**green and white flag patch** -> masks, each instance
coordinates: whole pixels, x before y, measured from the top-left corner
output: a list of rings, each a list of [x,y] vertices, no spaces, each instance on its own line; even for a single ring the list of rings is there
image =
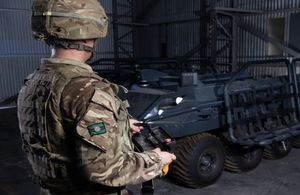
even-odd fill
[[[89,134],[92,136],[104,134],[107,132],[105,127],[104,122],[99,122],[101,123],[96,123],[91,125],[87,127],[89,131]]]

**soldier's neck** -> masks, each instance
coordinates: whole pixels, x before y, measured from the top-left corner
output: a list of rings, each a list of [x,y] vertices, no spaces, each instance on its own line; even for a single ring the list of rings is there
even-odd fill
[[[57,48],[53,48],[52,51],[51,58],[65,59],[69,59],[77,61],[84,63],[90,58],[91,53],[83,51],[81,51],[70,49]]]

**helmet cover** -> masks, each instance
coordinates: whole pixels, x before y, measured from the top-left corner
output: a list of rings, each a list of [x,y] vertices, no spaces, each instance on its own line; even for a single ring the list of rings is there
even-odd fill
[[[49,38],[49,37],[53,38],[69,40],[74,40],[97,39],[106,36],[107,32],[108,22],[108,18],[103,8],[97,0],[34,0],[32,6],[32,30],[34,38],[41,40],[45,40]]]

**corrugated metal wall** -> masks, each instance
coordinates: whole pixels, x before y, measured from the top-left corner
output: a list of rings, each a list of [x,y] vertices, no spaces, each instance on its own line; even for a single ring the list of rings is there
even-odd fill
[[[30,21],[32,0],[0,0],[0,78],[0,102],[5,99],[14,95],[17,94],[23,82],[24,77],[33,71],[40,63],[40,59],[43,57],[48,57],[50,54],[50,50],[44,43],[34,40],[31,35],[31,27]],[[97,57],[113,57],[113,50],[112,25],[110,25],[108,37],[99,41],[97,48]],[[105,8],[109,16],[111,16],[112,10],[111,0],[102,0],[101,2]]]
[[[176,0],[165,0],[159,2],[143,21],[146,23],[157,23],[155,24],[143,29],[139,29],[138,39],[139,43],[138,52],[139,56],[144,57],[148,56],[155,57],[159,57],[159,50],[161,42],[167,42],[168,50],[168,57],[181,56],[198,44],[199,44],[200,28],[200,20],[181,22],[171,22],[179,18],[198,18],[194,13],[201,9],[200,0],[190,0],[186,1]],[[267,51],[268,43],[238,27],[238,49],[238,62],[245,62],[249,60],[254,60],[278,57],[279,56],[271,56],[265,57],[268,55]],[[300,0],[236,0],[237,8],[248,10],[275,10],[293,8],[300,8]],[[296,11],[287,12],[283,11],[281,12],[248,16],[242,16],[241,19],[255,29],[267,34],[268,19],[272,18],[285,18],[285,23],[288,30],[290,15]],[[227,48],[218,59],[218,63],[229,63],[230,48]],[[216,1],[218,7],[230,7],[232,3],[232,0],[220,0]],[[137,1],[138,8],[138,12],[143,12],[143,10],[151,0]],[[219,40],[217,44],[217,49],[221,48],[228,43],[224,40]],[[288,32],[287,30],[285,39],[285,43],[288,44]],[[220,21],[226,23],[227,18],[221,18]],[[168,21],[169,18],[169,23],[161,24],[164,21]],[[209,56],[211,51],[207,51]]]
[[[251,60],[256,60],[276,58],[280,58],[280,56],[288,56],[284,53],[279,56],[274,56],[268,55],[268,45],[270,44],[263,40],[240,28],[238,28],[238,49],[237,47],[238,55],[238,62],[242,63]],[[268,33],[268,25],[269,19],[274,18],[283,18],[285,23],[285,32],[284,43],[288,46],[289,38],[289,31],[290,17],[295,11],[281,11],[274,13],[270,13],[255,15],[241,16],[241,20],[253,28],[267,35]],[[275,10],[279,10],[296,8],[300,7],[300,0],[263,0],[265,1],[257,0],[236,0],[237,7],[246,10],[262,10],[266,11]],[[227,7],[231,6],[231,0],[222,0],[218,2],[217,6]],[[224,55],[218,59],[218,63],[223,63],[228,61],[227,57],[228,56]],[[222,43],[218,43],[219,46]]]
[[[178,0],[160,0],[154,7],[140,22],[151,24],[150,26],[137,28],[135,30],[136,34],[135,45],[137,57],[175,57],[183,55],[200,43],[200,35],[201,27],[199,17],[194,12],[201,10],[201,0],[190,0],[186,1]],[[45,56],[49,56],[49,50],[46,45],[32,39],[30,27],[30,12],[31,0],[0,0],[0,24],[1,28],[0,35],[0,101],[17,93],[22,83],[23,78],[34,69],[39,63],[41,57]],[[248,60],[262,59],[266,59],[266,42],[241,29],[238,29],[238,57],[240,62],[244,62]],[[237,0],[238,7],[244,9],[267,10],[271,10],[300,7],[300,0]],[[288,25],[291,12],[282,12],[282,13],[248,16],[244,16],[243,20],[249,24],[267,34],[268,18],[285,17]],[[113,58],[113,30],[111,22],[107,38],[100,40],[97,47],[97,53],[99,58]],[[147,7],[148,3],[155,0],[136,0],[136,15],[139,15]],[[112,22],[112,0],[100,0],[111,20]],[[228,48],[218,60],[219,63],[228,63],[230,53]],[[218,0],[218,6],[229,7],[232,0]],[[219,40],[218,47],[221,48],[226,43]],[[285,37],[285,43],[289,42],[288,37]]]
[[[114,50],[113,34],[112,21],[112,0],[99,0],[99,1],[104,8],[109,18],[109,25],[107,37],[104,38],[99,40],[97,44],[97,58],[113,58]]]
[[[4,1],[6,0],[0,0],[0,29],[1,27],[0,36],[0,100],[7,98],[16,94],[20,87],[23,82],[23,78],[32,71],[36,67],[39,62],[41,57],[47,54],[47,48],[42,44],[35,41],[31,38],[30,23],[30,12],[31,0],[24,0],[20,1],[16,0]]]
[[[162,57],[160,54],[161,44],[166,44],[168,57],[174,57],[182,55],[200,43],[199,38],[200,22],[194,12],[200,10],[200,0],[194,0],[182,1],[178,0],[164,0],[158,2],[151,12],[149,12],[141,22],[143,22],[150,25],[150,26],[138,29],[137,38],[138,45],[137,50],[138,57]],[[149,10],[144,10],[151,0],[145,0],[141,1],[136,1],[137,5],[137,12],[138,14]]]

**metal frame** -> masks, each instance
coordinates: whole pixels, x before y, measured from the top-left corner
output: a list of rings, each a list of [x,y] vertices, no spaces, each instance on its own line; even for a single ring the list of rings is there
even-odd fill
[[[117,79],[119,77],[120,69],[120,58],[125,56],[132,61],[134,61],[134,46],[133,42],[134,38],[133,37],[134,35],[132,26],[138,25],[133,22],[134,18],[134,0],[112,0],[113,10],[113,26],[114,48],[114,63],[115,67],[114,68]],[[119,13],[121,9],[122,13]],[[128,41],[129,38],[129,42],[124,41],[126,40]],[[130,20],[130,22],[127,21]]]
[[[134,33],[135,28],[140,27],[146,27],[150,25],[163,25],[173,23],[182,23],[192,21],[198,21],[200,18],[188,18],[186,17],[174,19],[168,19],[155,22],[154,20],[151,24],[147,24],[143,23],[144,19],[148,14],[152,10],[153,10],[160,1],[161,0],[151,0],[139,14],[135,13],[135,0],[112,0],[113,12],[112,17],[113,15],[113,29],[114,51],[114,59],[99,59],[93,62],[91,66],[102,65],[100,64],[107,65],[108,62],[110,65],[114,64],[113,73],[115,78],[118,78],[120,75],[120,70],[125,68],[136,69],[136,64],[143,65],[152,63],[156,64],[161,63],[168,63],[171,61],[178,66],[178,70],[182,69],[183,65],[190,62],[190,61],[196,53],[200,53],[201,59],[197,60],[198,62],[205,60],[207,56],[206,51],[207,40],[206,38],[207,30],[206,26],[208,21],[207,9],[207,5],[208,0],[201,1],[200,19],[204,21],[201,25],[201,29],[200,34],[201,40],[204,44],[199,44],[195,47],[175,59],[167,58],[156,59],[150,58],[145,58],[139,59],[135,56]],[[111,71],[109,70],[99,70],[102,71]],[[127,39],[127,42],[123,41]]]
[[[237,70],[239,62],[238,59],[237,43],[238,37],[237,32],[238,28],[242,29],[259,38],[263,40],[272,44],[281,50],[289,56],[294,57],[299,57],[300,53],[292,49],[285,44],[261,32],[250,25],[242,21],[241,18],[245,16],[258,15],[262,15],[278,13],[286,13],[298,11],[300,10],[300,8],[295,8],[272,10],[265,11],[259,10],[250,10],[242,9],[238,8],[237,1],[235,0],[231,0],[231,7],[221,7],[217,6],[217,0],[212,0],[210,11],[211,20],[210,24],[213,25],[214,32],[210,34],[210,44],[207,49],[211,51],[211,60],[214,65],[217,66],[220,55],[229,50],[230,55],[227,56],[228,60],[227,63],[231,65],[231,70]],[[229,42],[222,47],[217,47],[219,41],[225,41]],[[227,23],[221,22],[220,18],[227,18]],[[226,41],[222,36],[223,37],[227,37]]]
[[[266,11],[258,10],[250,10],[238,8],[237,0],[230,0],[230,7],[219,7],[219,0],[202,0],[200,10],[194,12],[198,17],[193,18],[181,16],[174,18],[167,17],[163,18],[159,21],[153,21],[149,24],[142,23],[147,16],[157,5],[161,1],[157,0],[151,0],[140,13],[135,14],[135,0],[112,0],[113,10],[113,25],[114,47],[114,72],[118,78],[122,64],[132,64],[133,67],[140,61],[135,55],[135,40],[134,36],[136,27],[145,27],[151,25],[162,25],[166,26],[172,23],[181,23],[193,21],[201,21],[199,28],[200,43],[188,51],[175,59],[181,68],[186,65],[189,60],[194,58],[195,54],[199,54],[200,59],[209,59],[212,66],[216,69],[219,65],[224,64],[229,65],[229,71],[237,70],[240,62],[238,58],[238,30],[241,29],[261,39],[274,45],[283,51],[286,56],[296,57],[300,57],[298,52],[288,47],[286,44],[268,36],[254,27],[242,21],[243,16],[261,15],[277,13],[286,13],[299,11],[300,8],[292,8]],[[165,58],[160,60],[165,62]],[[149,62],[153,60],[151,58]]]
[[[300,118],[300,91],[299,93],[300,88],[299,83],[300,85],[300,81],[297,76],[297,71],[296,69],[299,64],[298,63],[300,62],[300,58],[293,58],[295,59],[290,59],[291,63],[292,63],[292,67],[293,75],[292,79],[295,84],[295,94],[297,95],[296,100],[297,110],[299,118]]]
[[[291,62],[290,60],[286,59],[276,59],[272,60],[266,60],[249,62],[244,65],[239,71],[235,73],[231,79],[227,82],[224,88],[224,99],[226,111],[226,119],[228,126],[229,137],[233,143],[246,144],[250,144],[250,143],[239,140],[234,134],[234,130],[232,125],[233,123],[232,107],[231,103],[230,96],[231,93],[230,88],[234,81],[238,80],[245,71],[251,66],[258,64],[281,63],[285,63],[287,67],[288,73],[288,80],[290,88],[291,94],[296,95],[298,95],[298,90],[299,92],[297,81],[296,71],[295,67],[295,63],[296,61]],[[300,133],[300,125],[298,124],[296,125],[291,125],[287,127],[291,130],[291,134],[287,135],[287,134],[282,135],[284,134],[277,133],[279,134],[273,137],[275,138],[270,139],[259,144],[263,145],[272,143],[275,139],[275,141],[280,141],[287,138],[286,137],[286,136],[290,136],[299,135]],[[291,98],[292,108],[298,111],[298,113],[300,108],[299,103],[299,97],[295,98],[292,96],[289,98]],[[293,117],[296,122],[296,119],[300,117],[299,113],[295,114],[294,112]]]

